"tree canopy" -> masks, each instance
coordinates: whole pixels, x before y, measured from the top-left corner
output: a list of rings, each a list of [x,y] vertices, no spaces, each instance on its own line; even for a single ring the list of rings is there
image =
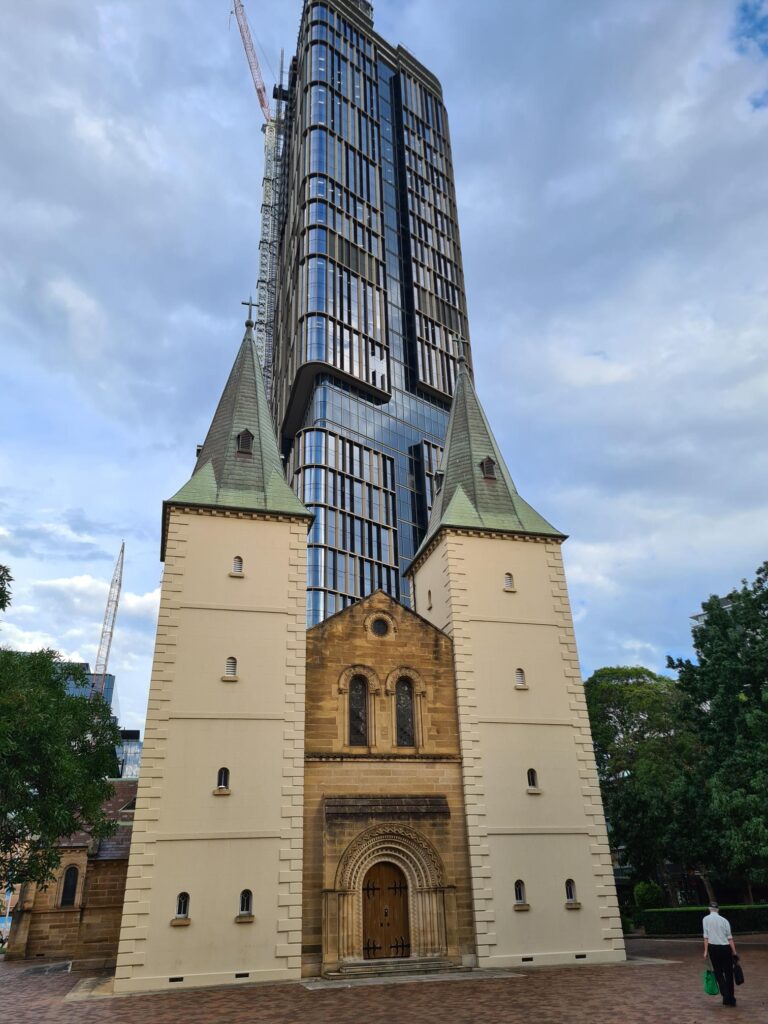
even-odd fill
[[[750,882],[768,882],[768,561],[758,569],[753,583],[743,580],[741,586],[723,598],[712,596],[703,606],[703,616],[692,632],[697,661],[670,658],[667,664],[678,672],[679,686],[686,703],[686,717],[700,745],[709,809],[721,840],[723,865]]]
[[[680,784],[680,772],[695,759],[692,737],[682,724],[680,692],[674,680],[642,667],[610,667],[597,670],[585,683],[585,692],[592,729],[598,773],[612,844],[640,875],[649,877],[669,855],[670,846],[675,845],[674,827],[680,816],[684,799]]]
[[[598,773],[612,845],[641,876],[652,877],[668,861],[700,872],[712,896],[711,877],[739,879],[744,883],[768,882],[768,566],[767,562],[757,570],[756,579],[723,598],[713,596],[703,606],[703,615],[692,631],[696,660],[668,658],[668,666],[679,674],[676,680],[640,667],[600,668],[584,683]]]
[[[10,585],[13,581],[9,568],[0,564],[0,611],[4,611],[9,606],[11,599],[11,589]]]
[[[116,773],[115,747],[121,734],[104,698],[89,696],[84,666],[64,663],[56,652],[48,650],[29,653],[0,648],[0,865],[0,881],[10,885],[28,881],[44,884],[52,878],[60,858],[60,840],[82,830],[99,839],[114,831],[114,823],[107,818],[101,806],[113,791],[108,778]],[[5,581],[5,605],[9,602],[7,586],[11,575],[6,571],[0,582]]]

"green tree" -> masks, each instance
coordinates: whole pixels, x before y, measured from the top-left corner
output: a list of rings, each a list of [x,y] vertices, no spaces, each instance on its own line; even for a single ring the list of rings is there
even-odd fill
[[[711,868],[719,859],[719,838],[712,815],[702,811],[702,788],[705,778],[698,737],[687,722],[687,700],[675,680],[642,667],[610,667],[597,670],[584,684],[592,731],[600,786],[612,845],[625,863],[631,865],[640,877],[653,878],[659,871],[663,878],[668,860],[700,871],[708,888]]]
[[[768,561],[758,568],[754,582],[742,581],[742,586],[722,599],[714,595],[703,606],[704,616],[692,632],[697,662],[686,659],[668,659],[669,666],[678,672],[680,690],[686,700],[686,717],[699,742],[708,812],[721,844],[721,870],[741,877],[749,888],[753,882],[768,880]]]
[[[10,585],[13,581],[9,568],[0,564],[0,611],[6,610],[11,600],[11,590]]]
[[[59,840],[82,830],[99,839],[112,833],[115,825],[106,818],[101,806],[114,790],[107,778],[115,772],[115,746],[119,741],[119,730],[107,703],[100,697],[89,698],[86,689],[74,695],[67,691],[69,681],[87,687],[84,668],[64,663],[54,651],[27,653],[0,649],[0,858],[0,879],[9,885],[30,881],[44,884],[51,879],[60,860]]]

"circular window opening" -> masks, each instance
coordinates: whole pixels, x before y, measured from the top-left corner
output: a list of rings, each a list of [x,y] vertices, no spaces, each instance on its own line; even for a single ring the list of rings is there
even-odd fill
[[[371,625],[371,629],[375,636],[384,637],[389,631],[389,624],[384,618],[377,618],[372,621]]]

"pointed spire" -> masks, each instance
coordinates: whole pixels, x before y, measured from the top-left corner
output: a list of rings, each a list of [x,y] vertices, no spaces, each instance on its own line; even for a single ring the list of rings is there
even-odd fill
[[[239,509],[309,517],[310,513],[286,482],[266,395],[264,381],[253,334],[253,321],[248,318],[244,337],[203,445],[200,450],[192,477],[166,504]]]
[[[459,359],[459,370],[447,429],[445,446],[437,479],[439,486],[435,497],[426,535],[414,559],[414,563],[442,527],[451,527],[564,538],[564,534],[557,530],[533,509],[518,493],[478,399],[464,356]]]

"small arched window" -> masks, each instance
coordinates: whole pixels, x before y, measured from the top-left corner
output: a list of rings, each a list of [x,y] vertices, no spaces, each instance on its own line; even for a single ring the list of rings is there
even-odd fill
[[[74,906],[76,896],[79,874],[77,867],[71,864],[66,870],[64,876],[60,905],[63,907],[69,907]]]
[[[367,679],[362,676],[354,676],[349,685],[349,746],[368,746],[368,688]]]
[[[527,688],[527,685],[525,673],[522,668],[517,668],[515,672],[515,684],[516,688]]]
[[[508,572],[504,576],[504,591],[509,592],[514,592],[515,588],[514,577],[512,573]]]
[[[396,711],[396,746],[401,747],[414,747],[415,745],[413,684],[408,678],[402,678],[397,681],[395,693]]]
[[[247,429],[237,435],[236,441],[237,443],[237,452],[240,454],[252,454],[254,435]]]
[[[519,879],[514,882],[515,903],[520,904],[526,904],[526,897],[525,884],[523,880]]]
[[[234,657],[230,657],[226,659],[225,674],[228,676],[237,676],[237,659]]]
[[[537,774],[536,770],[531,768],[527,772],[527,781],[529,789],[534,789],[538,788],[538,781]]]
[[[245,889],[240,893],[239,912],[242,915],[252,915],[252,907],[253,903],[251,890]]]
[[[427,597],[427,609],[430,610],[432,609],[432,595],[431,590],[428,590]]]
[[[230,773],[228,768],[224,767],[219,769],[217,776],[217,789],[228,789],[230,781]]]
[[[576,902],[576,889],[574,879],[567,879],[565,883],[566,902]]]
[[[235,556],[233,559],[232,572],[236,574],[243,574],[243,560],[241,556]]]
[[[190,899],[189,894],[185,892],[180,892],[177,897],[176,908],[176,912],[175,916],[178,918],[189,918],[189,911]]]

